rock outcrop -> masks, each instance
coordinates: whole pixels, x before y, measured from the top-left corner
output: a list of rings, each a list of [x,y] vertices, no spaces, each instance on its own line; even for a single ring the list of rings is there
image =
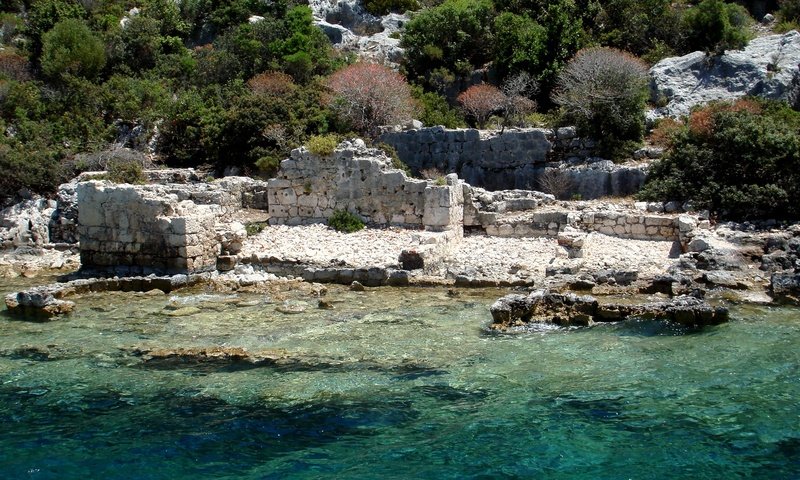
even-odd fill
[[[360,0],[310,0],[309,4],[315,17],[314,23],[326,34],[335,48],[348,52],[354,52],[361,57],[376,62],[396,66],[401,62],[404,50],[400,46],[400,41],[397,34],[408,20],[407,16],[394,13],[381,17],[377,17],[371,14],[364,9]]]
[[[772,99],[788,100],[793,106],[797,104],[800,91],[800,32],[791,31],[785,34],[761,37],[751,40],[744,50],[729,51],[719,56],[711,57],[702,52],[696,52],[683,56],[663,59],[651,68],[651,96],[654,103],[667,103],[650,113],[652,118],[687,115],[692,107],[716,100],[731,100],[748,95]]]
[[[49,227],[51,219],[56,211],[57,205],[55,201],[41,198],[37,199],[25,200],[0,211],[0,249],[7,249],[25,246],[41,246],[50,242],[50,231]]]
[[[668,301],[639,304],[615,303],[600,303],[595,297],[555,293],[545,290],[537,290],[528,295],[514,294],[503,297],[490,306],[493,322],[490,328],[503,331],[533,323],[545,323],[566,326],[588,326],[598,322],[611,322],[625,320],[631,318],[641,318],[668,321],[691,327],[720,324],[728,321],[728,310],[721,307],[713,307],[696,297],[684,296],[676,297]]]
[[[185,287],[195,285],[208,278],[203,275],[190,275],[158,276],[151,275],[146,277],[104,278],[84,278],[36,287],[6,295],[5,303],[10,313],[16,316],[36,318],[48,318],[71,313],[75,307],[75,303],[64,298],[76,295],[91,293],[120,291],[125,292],[145,292],[153,290],[159,290],[166,293]]]

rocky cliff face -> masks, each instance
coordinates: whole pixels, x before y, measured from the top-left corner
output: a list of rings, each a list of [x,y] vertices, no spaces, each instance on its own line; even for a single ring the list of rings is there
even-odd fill
[[[666,105],[651,112],[651,118],[687,115],[692,107],[716,100],[730,100],[749,95],[772,99],[786,100],[796,106],[800,92],[800,34],[795,30],[782,35],[773,35],[752,39],[744,50],[729,51],[720,56],[710,57],[702,52],[694,52],[684,56],[663,59],[651,68],[651,95],[653,103]]]

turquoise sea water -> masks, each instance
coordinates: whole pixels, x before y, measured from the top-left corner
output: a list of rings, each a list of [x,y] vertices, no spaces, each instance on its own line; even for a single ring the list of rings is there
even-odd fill
[[[590,478],[800,478],[800,310],[735,306],[731,323],[698,331],[686,331],[650,322],[633,322],[582,329],[545,329],[510,336],[487,333],[488,306],[505,291],[465,291],[453,299],[440,289],[379,289],[358,293],[331,287],[334,310],[318,310],[314,299],[188,292],[170,296],[106,294],[78,298],[79,310],[70,317],[45,324],[0,318],[0,478],[61,479],[222,479]],[[281,367],[148,363],[131,353],[134,348],[238,346],[249,350],[282,349],[298,361]],[[303,314],[287,315],[275,310],[284,303],[308,307]]]

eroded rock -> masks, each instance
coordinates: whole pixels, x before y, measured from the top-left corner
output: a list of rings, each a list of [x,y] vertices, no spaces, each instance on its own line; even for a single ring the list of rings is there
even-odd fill
[[[673,322],[690,327],[719,324],[728,321],[728,310],[721,307],[714,307],[696,297],[684,296],[676,297],[668,301],[639,304],[613,303],[600,303],[595,297],[553,293],[547,290],[538,290],[526,295],[514,294],[503,297],[494,303],[490,308],[493,319],[491,329],[504,331],[532,323],[545,323],[566,326],[588,326],[598,322],[620,321],[632,318],[645,318]]]

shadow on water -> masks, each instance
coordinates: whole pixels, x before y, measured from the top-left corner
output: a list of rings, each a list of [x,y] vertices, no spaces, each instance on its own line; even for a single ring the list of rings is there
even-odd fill
[[[78,478],[78,474],[118,478],[173,478],[192,472],[202,473],[205,466],[216,465],[216,473],[233,475],[258,463],[268,461],[294,451],[310,449],[350,437],[359,438],[371,436],[414,420],[420,415],[410,400],[396,396],[356,399],[333,397],[292,405],[271,402],[243,404],[233,404],[192,391],[170,390],[150,398],[130,398],[118,392],[106,391],[66,398],[45,400],[52,394],[45,389],[25,389],[0,387],[0,420],[5,426],[0,435],[0,443],[23,454],[11,457],[0,453],[0,469],[12,478],[20,478],[34,466],[58,464],[58,477],[44,475],[48,478]],[[135,477],[140,468],[150,468],[142,464],[141,458],[175,460],[174,470],[166,469],[140,477]],[[47,449],[37,448],[49,444]]]
[[[647,319],[632,319],[630,320],[608,324],[602,327],[607,328],[621,336],[638,336],[645,337],[668,336],[683,336],[704,333],[715,327],[691,327],[668,321]]]

